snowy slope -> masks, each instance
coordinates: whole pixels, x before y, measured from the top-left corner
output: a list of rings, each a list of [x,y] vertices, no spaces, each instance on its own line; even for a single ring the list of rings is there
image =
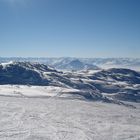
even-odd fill
[[[1,89],[0,94],[2,95],[7,94],[11,96],[17,95],[22,96],[51,96],[75,98],[90,100],[101,100],[106,102],[110,102],[119,103],[117,100],[123,101],[127,101],[140,102],[140,73],[133,70],[127,69],[119,69],[115,68],[106,70],[100,70],[93,72],[89,71],[71,72],[60,72],[53,69],[43,64],[27,62],[11,62],[6,64],[6,63],[0,65],[0,79]],[[11,85],[19,85],[12,88]],[[8,88],[4,86],[8,84]],[[21,85],[24,85],[24,88],[20,86]],[[43,85],[45,87],[39,87]],[[31,87],[34,86],[34,88]],[[9,91],[6,90],[9,89]]]
[[[136,107],[136,109],[131,108],[117,105],[113,104],[109,104],[98,102],[88,102],[76,100],[66,100],[50,98],[43,98],[45,99],[37,98],[27,98],[5,97],[0,97],[0,139],[3,140],[139,140],[140,136],[140,104],[134,104]]]
[[[0,64],[0,137],[1,140],[125,140],[139,140],[140,138],[140,72],[128,69],[121,68],[117,68],[102,70],[87,70],[71,72],[60,72],[46,65],[32,62],[11,62]]]

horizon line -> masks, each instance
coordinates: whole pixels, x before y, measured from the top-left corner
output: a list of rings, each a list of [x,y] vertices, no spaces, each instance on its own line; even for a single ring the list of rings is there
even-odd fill
[[[21,58],[25,59],[29,58],[30,60],[30,58],[34,59],[37,58],[41,59],[45,58],[43,59],[52,58],[71,58],[84,59],[140,59],[140,56],[139,58],[137,57],[78,57],[68,56],[64,56],[58,57],[60,56],[56,57],[54,56],[50,57],[38,56],[0,56],[0,58]]]

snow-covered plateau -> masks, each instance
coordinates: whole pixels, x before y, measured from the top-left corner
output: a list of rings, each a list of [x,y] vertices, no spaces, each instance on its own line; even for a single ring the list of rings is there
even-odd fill
[[[0,96],[0,139],[3,140],[140,140],[140,103],[132,103],[136,108],[132,108],[119,105],[115,104],[111,104],[100,102],[93,102],[77,100],[66,100],[58,98],[26,98],[8,97]]]
[[[1,140],[140,140],[140,72],[133,70],[124,68],[96,69],[90,65],[92,69],[80,70],[79,67],[85,68],[85,65],[77,60],[72,62],[70,67],[66,68],[71,68],[77,64],[74,63],[79,63],[79,64],[78,71],[59,71],[44,64],[29,62],[17,62],[1,63],[0,66],[0,137]]]

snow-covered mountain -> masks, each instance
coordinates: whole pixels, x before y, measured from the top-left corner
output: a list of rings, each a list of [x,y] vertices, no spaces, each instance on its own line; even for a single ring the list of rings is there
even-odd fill
[[[83,59],[84,62],[90,63],[98,66],[102,68],[108,68],[106,69],[111,68],[126,68],[135,70],[139,70],[140,72],[140,59],[138,58],[99,58],[91,59],[93,58],[89,59],[91,58],[87,59]]]
[[[57,63],[56,62],[53,66],[57,69],[62,70],[72,70],[76,71],[85,70],[91,70],[89,69],[94,70],[96,70],[100,68],[92,64],[88,64],[83,62],[78,59],[73,59],[75,60],[68,61],[64,63],[64,60],[63,62],[61,61]]]
[[[43,64],[26,62],[11,62],[9,63],[2,63],[0,66],[0,84],[21,85],[27,85],[46,86],[50,86],[54,87],[65,88],[66,90],[66,91],[70,89],[75,89],[69,91],[73,91],[69,93],[72,94],[76,93],[75,94],[83,96],[86,98],[93,99],[91,98],[95,95],[91,95],[89,91],[92,90],[92,86],[87,85],[80,80],[76,75],[72,76],[72,74],[69,74],[57,71]],[[97,93],[97,97],[102,95],[98,94]],[[72,78],[73,76],[73,80]]]
[[[93,81],[89,82],[94,85],[95,85],[96,88],[104,95],[108,97],[109,97],[122,100],[133,101],[140,102],[140,72],[137,72],[133,70],[127,69],[114,68],[106,70],[101,70],[101,71],[89,76],[90,79],[93,79]]]
[[[30,62],[12,62],[8,63],[1,63],[0,66],[0,84],[3,85],[9,84],[10,85],[16,85],[45,86],[40,88],[38,86],[37,89],[43,91],[43,95],[48,93],[55,93],[55,96],[59,97],[76,98],[92,100],[102,100],[108,102],[117,102],[117,100],[124,100],[138,102],[140,101],[140,73],[136,71],[128,69],[113,68],[113,69],[93,71],[67,72],[60,72],[43,64],[36,63]],[[20,95],[25,95],[24,90],[20,89],[15,86],[14,92],[15,94],[15,90],[19,90],[16,93],[20,93]],[[0,89],[3,89],[2,85]],[[4,94],[7,91],[3,91]],[[36,94],[33,95],[36,96]]]
[[[73,58],[69,57],[53,58],[19,58],[13,57],[15,58],[0,58],[0,62],[8,62],[12,60],[12,61],[23,62],[28,62],[28,61],[32,62],[36,62],[49,65],[55,68],[56,69],[70,70],[74,70],[81,69],[79,70],[94,69],[101,68],[105,69],[112,68],[126,68],[140,71],[140,59],[138,58]],[[80,67],[73,65],[74,62],[75,64],[75,61],[79,61]]]
[[[0,66],[0,84],[21,84],[42,85],[47,85],[48,81],[48,80],[43,77],[42,73],[47,71],[50,72],[55,72],[55,70],[49,68],[45,65],[37,63],[21,62],[11,62],[9,63],[1,63]]]

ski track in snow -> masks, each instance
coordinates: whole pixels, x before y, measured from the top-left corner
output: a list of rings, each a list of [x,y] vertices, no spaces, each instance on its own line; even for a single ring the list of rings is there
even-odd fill
[[[134,109],[118,105],[99,102],[90,102],[75,100],[67,100],[55,98],[47,98],[43,99],[39,98],[34,98],[6,97],[0,96],[0,139],[5,140],[122,140],[126,139],[131,140],[140,140],[140,104],[133,104],[138,108]]]

